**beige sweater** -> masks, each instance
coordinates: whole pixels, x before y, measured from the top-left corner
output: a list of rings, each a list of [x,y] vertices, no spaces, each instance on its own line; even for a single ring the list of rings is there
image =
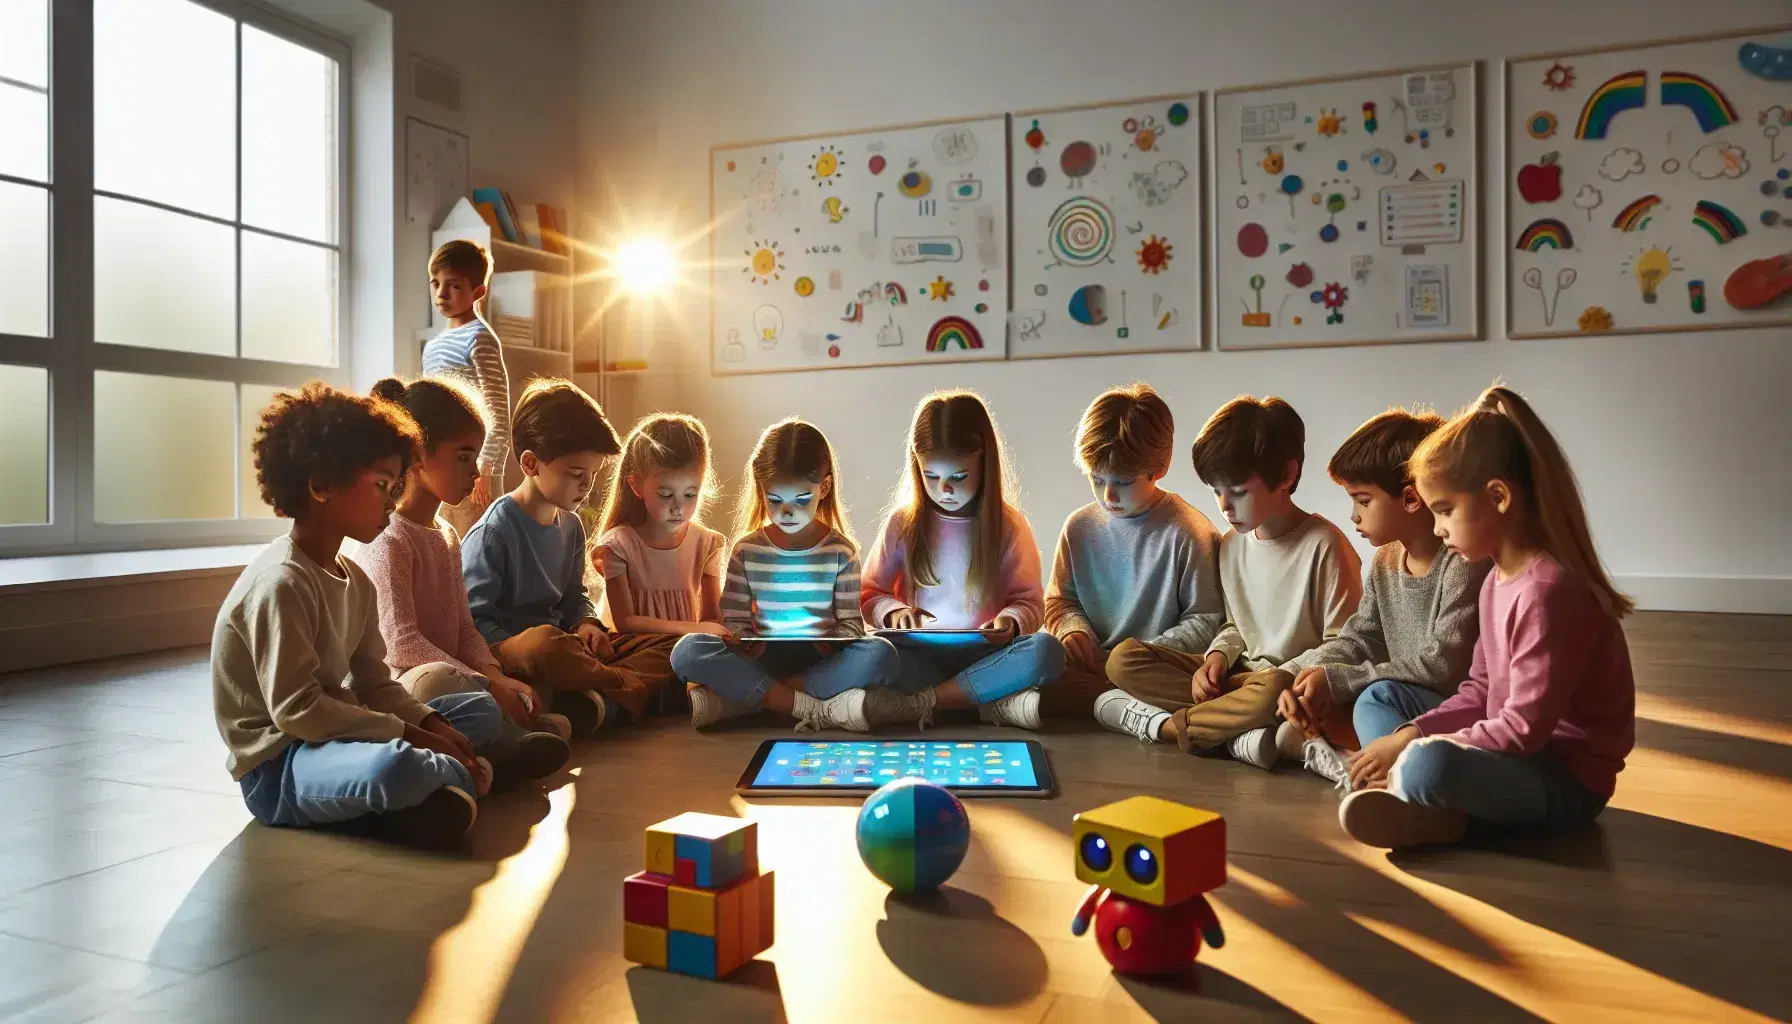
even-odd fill
[[[379,632],[375,588],[363,571],[346,557],[337,557],[334,573],[313,562],[285,536],[270,543],[245,569],[223,603],[214,627],[211,662],[214,710],[218,729],[229,751],[228,768],[237,780],[296,741],[359,740],[381,742],[401,738],[405,724],[419,724],[432,713],[390,677]]]
[[[1227,532],[1221,539],[1219,564],[1228,622],[1208,647],[1208,653],[1221,652],[1233,666],[1254,670],[1277,667],[1296,672],[1310,664],[1316,648],[1338,635],[1359,604],[1362,592],[1360,559],[1343,533],[1322,516],[1309,513],[1303,522],[1274,540],[1260,540],[1252,533]]]

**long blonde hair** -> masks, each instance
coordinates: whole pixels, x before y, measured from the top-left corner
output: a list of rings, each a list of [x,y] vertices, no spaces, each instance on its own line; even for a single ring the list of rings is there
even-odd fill
[[[1558,563],[1586,582],[1607,614],[1619,619],[1633,611],[1633,601],[1619,592],[1601,562],[1593,544],[1578,483],[1561,447],[1527,402],[1509,388],[1496,384],[1442,427],[1429,435],[1414,452],[1410,465],[1414,478],[1434,479],[1455,491],[1478,492],[1494,479],[1504,480],[1517,487],[1539,546]]]
[[[643,479],[652,472],[675,471],[701,467],[699,507],[691,514],[691,521],[699,521],[713,489],[710,442],[705,427],[696,417],[675,413],[658,413],[644,418],[635,425],[623,443],[621,457],[617,460],[601,518],[600,534],[622,525],[639,526],[645,521],[647,513],[644,501],[627,482],[631,475]]]
[[[764,496],[765,490],[773,480],[780,478],[799,478],[815,483],[828,482],[828,492],[818,503],[816,515],[857,548],[840,495],[840,484],[834,450],[824,434],[815,426],[793,416],[769,426],[762,434],[744,468],[733,539],[737,541],[770,523]]]
[[[905,550],[911,588],[937,587],[942,583],[935,569],[927,527],[927,514],[935,511],[926,491],[919,462],[935,453],[980,457],[982,477],[973,518],[971,556],[967,574],[967,592],[976,600],[987,594],[992,576],[998,574],[1004,549],[1009,501],[1002,440],[982,396],[968,389],[940,390],[919,401],[915,411],[906,452],[906,464],[889,507],[889,525]]]

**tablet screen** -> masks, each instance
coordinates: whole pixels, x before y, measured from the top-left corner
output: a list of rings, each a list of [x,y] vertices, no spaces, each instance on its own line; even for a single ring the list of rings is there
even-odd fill
[[[818,741],[774,740],[750,786],[757,788],[810,788],[820,786],[874,788],[901,777],[918,777],[953,788],[1036,788],[1040,784],[1034,771],[1032,755],[1025,741],[936,741],[900,740]]]

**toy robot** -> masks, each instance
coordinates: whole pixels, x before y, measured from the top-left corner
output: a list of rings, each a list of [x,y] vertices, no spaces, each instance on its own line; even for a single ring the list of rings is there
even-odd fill
[[[1203,940],[1216,949],[1224,945],[1224,935],[1216,915],[1203,894],[1225,883],[1225,825],[1221,815],[1149,796],[1138,796],[1076,815],[1073,825],[1077,878],[1092,883],[1072,922],[1072,934],[1082,936],[1093,922],[1099,948],[1115,970],[1130,974],[1165,974],[1183,971],[1195,960]]]

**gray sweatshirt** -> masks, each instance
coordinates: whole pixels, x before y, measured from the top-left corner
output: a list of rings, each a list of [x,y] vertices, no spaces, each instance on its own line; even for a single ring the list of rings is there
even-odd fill
[[[1360,605],[1337,637],[1324,643],[1308,662],[1324,666],[1334,701],[1346,706],[1375,681],[1389,679],[1421,686],[1445,695],[1453,694],[1466,677],[1478,634],[1478,598],[1492,561],[1468,562],[1448,548],[1440,551],[1426,576],[1416,577],[1404,570],[1405,550],[1398,542],[1379,547],[1371,561]]]
[[[1045,602],[1045,629],[1059,639],[1078,631],[1088,632],[1103,651],[1129,638],[1189,653],[1204,652],[1225,619],[1217,562],[1219,535],[1209,521],[1178,495],[1165,491],[1155,505],[1137,517],[1119,518],[1092,502],[1069,515],[1059,539]]]

